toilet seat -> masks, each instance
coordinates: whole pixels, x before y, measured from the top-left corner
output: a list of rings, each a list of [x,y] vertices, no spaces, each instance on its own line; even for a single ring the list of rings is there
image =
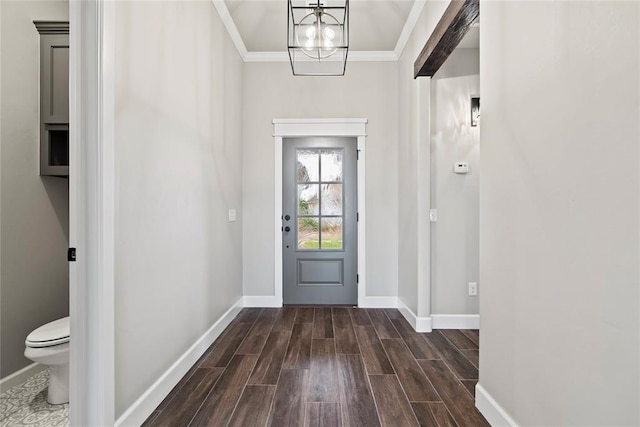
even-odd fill
[[[70,327],[69,316],[46,324],[36,329],[30,333],[25,341],[26,347],[37,348],[50,347],[67,343],[69,342],[70,332]]]

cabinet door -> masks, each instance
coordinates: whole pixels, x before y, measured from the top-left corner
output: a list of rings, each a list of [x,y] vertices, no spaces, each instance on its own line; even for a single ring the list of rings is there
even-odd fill
[[[69,36],[64,34],[41,35],[41,124],[68,124],[69,118]]]

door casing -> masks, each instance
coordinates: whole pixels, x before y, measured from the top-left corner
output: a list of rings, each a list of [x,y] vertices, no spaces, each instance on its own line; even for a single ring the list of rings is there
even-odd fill
[[[366,291],[366,204],[365,196],[366,156],[365,147],[367,118],[362,118],[350,119],[274,119],[272,122],[274,126],[274,140],[275,146],[274,167],[274,216],[273,220],[274,234],[274,297],[261,300],[261,306],[281,307],[283,303],[283,251],[281,233],[282,219],[282,199],[283,193],[282,183],[283,176],[282,161],[284,137],[333,136],[356,137],[359,156],[357,171],[358,214],[359,214],[357,243],[358,247],[357,268],[359,279],[357,286],[359,306],[365,305]]]

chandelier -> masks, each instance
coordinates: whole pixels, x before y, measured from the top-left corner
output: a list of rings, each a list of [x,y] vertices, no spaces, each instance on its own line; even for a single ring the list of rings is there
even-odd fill
[[[349,17],[349,0],[306,0],[288,0],[288,49],[293,75],[320,76],[344,76],[348,51],[349,37],[348,25]]]

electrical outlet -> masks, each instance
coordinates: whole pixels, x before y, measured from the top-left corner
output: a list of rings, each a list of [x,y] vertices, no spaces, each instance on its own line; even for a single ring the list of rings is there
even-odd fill
[[[477,282],[469,282],[468,287],[468,292],[469,296],[477,296],[478,294],[478,286]]]

